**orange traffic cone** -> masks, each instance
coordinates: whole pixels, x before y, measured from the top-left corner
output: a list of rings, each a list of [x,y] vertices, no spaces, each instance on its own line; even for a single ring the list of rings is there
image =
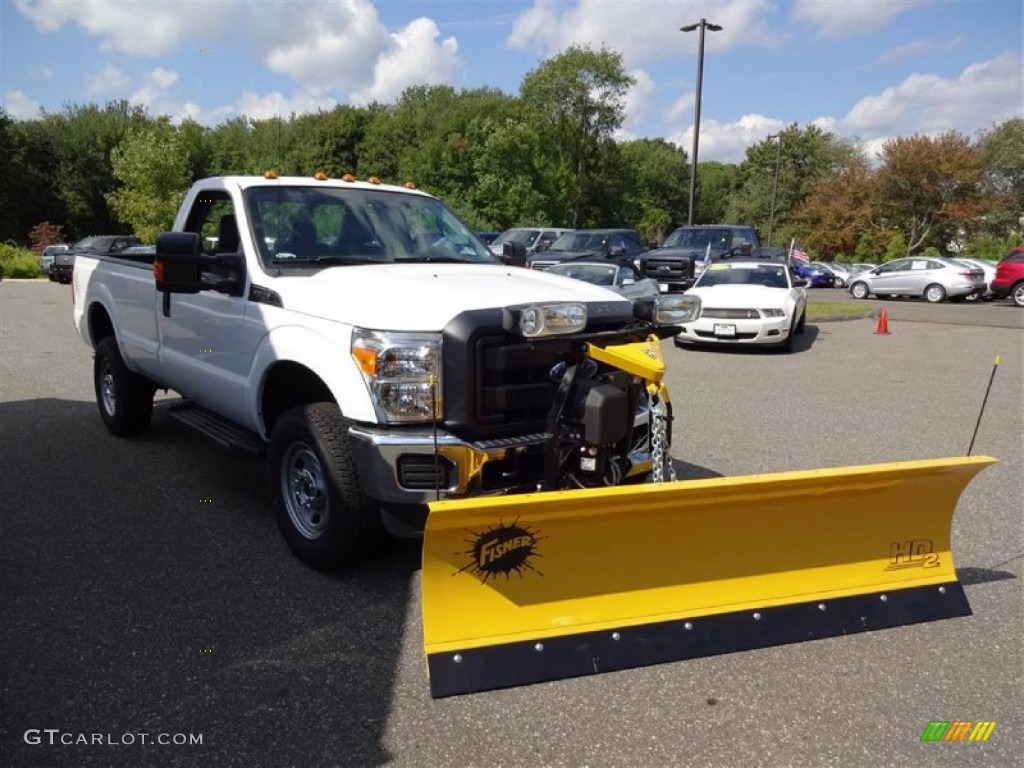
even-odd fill
[[[880,313],[876,329],[874,333],[877,335],[890,335],[890,332],[888,328],[888,318],[886,309],[883,308]]]

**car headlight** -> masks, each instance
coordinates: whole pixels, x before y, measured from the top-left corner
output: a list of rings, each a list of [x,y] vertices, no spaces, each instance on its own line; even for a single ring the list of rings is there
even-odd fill
[[[516,324],[522,336],[529,338],[575,333],[583,330],[587,323],[587,309],[585,304],[575,303],[542,304],[532,305],[519,308]]]
[[[696,319],[700,316],[702,307],[701,301],[698,296],[687,294],[666,294],[658,296],[655,300],[655,308],[654,319],[655,323],[668,325],[672,324],[689,322]]]
[[[430,421],[443,413],[440,380],[440,336],[436,334],[379,332],[356,329],[353,333],[351,353],[361,372],[370,394],[379,420],[383,423],[397,423]]]
[[[784,317],[785,315],[784,310],[777,308],[761,308],[760,311],[763,317]]]

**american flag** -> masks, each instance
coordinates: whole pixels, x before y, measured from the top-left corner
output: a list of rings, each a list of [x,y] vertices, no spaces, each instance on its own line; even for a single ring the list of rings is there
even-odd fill
[[[802,262],[809,263],[809,258],[806,252],[798,245],[794,244],[791,250],[791,259]]]

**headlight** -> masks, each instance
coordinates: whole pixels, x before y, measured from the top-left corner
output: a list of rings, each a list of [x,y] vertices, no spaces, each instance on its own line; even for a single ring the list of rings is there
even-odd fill
[[[583,303],[567,303],[565,304],[552,304],[534,305],[521,308],[518,315],[518,325],[520,333],[527,338],[575,333],[584,329],[587,323],[587,309]]]
[[[657,324],[666,325],[689,322],[696,319],[700,316],[702,305],[699,296],[685,294],[666,294],[657,296],[654,320]]]
[[[385,423],[430,421],[442,413],[440,377],[440,336],[432,334],[374,332],[356,329],[353,333],[351,353],[361,372],[369,390],[378,418]]]
[[[695,261],[693,267],[694,276],[699,277],[705,270],[707,265],[702,261]]]
[[[783,317],[786,315],[782,309],[774,308],[761,308],[760,311],[763,317]]]

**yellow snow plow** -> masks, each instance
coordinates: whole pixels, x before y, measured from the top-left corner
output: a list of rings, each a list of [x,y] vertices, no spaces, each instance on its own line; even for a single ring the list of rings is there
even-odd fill
[[[616,487],[583,489],[431,503],[424,542],[422,570],[424,640],[433,697],[439,697],[967,615],[971,611],[956,574],[950,549],[951,523],[959,496],[976,473],[996,459],[978,456]]]

